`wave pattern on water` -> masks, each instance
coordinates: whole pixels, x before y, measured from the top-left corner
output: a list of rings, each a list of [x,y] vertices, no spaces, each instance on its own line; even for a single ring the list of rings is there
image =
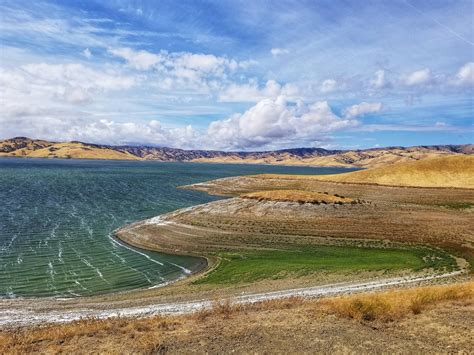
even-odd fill
[[[35,160],[0,158],[0,255],[0,297],[16,297],[49,296],[61,297],[82,296],[147,287],[155,287],[183,277],[203,266],[203,260],[198,258],[170,255],[135,249],[114,239],[112,231],[128,223],[148,218],[177,209],[218,199],[199,192],[176,189],[176,186],[234,175],[274,172],[279,173],[316,173],[312,168],[173,163],[52,160]],[[325,168],[318,168],[319,172],[330,173],[348,170]]]

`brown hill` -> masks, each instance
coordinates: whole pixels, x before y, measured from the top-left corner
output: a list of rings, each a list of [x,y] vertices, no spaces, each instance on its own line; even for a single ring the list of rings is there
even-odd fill
[[[9,156],[35,158],[54,158],[77,159],[92,159],[115,160],[140,160],[140,158],[129,153],[101,146],[86,144],[79,142],[57,143],[39,140],[33,140],[21,137],[0,142],[0,156]]]
[[[32,151],[43,148],[48,147],[56,143],[43,140],[35,140],[25,137],[16,137],[14,138],[0,141],[0,156],[26,156]]]

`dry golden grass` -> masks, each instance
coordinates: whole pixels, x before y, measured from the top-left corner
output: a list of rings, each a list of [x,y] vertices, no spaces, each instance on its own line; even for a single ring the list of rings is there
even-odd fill
[[[114,318],[105,320],[87,319],[65,324],[55,324],[32,328],[23,328],[4,331],[0,334],[0,353],[29,353],[33,352],[48,353],[66,352],[83,353],[99,352],[104,353],[156,353],[170,351],[193,351],[214,349],[223,351],[240,339],[250,346],[253,351],[262,350],[276,338],[285,339],[289,331],[303,338],[292,345],[289,338],[279,345],[288,347],[302,345],[317,332],[327,337],[329,331],[334,340],[343,334],[339,341],[344,344],[355,341],[350,335],[366,331],[360,324],[399,324],[403,318],[441,308],[446,304],[456,302],[451,308],[462,314],[462,309],[468,309],[473,300],[474,281],[460,284],[425,287],[370,294],[355,295],[319,300],[294,297],[285,299],[272,300],[246,305],[234,305],[227,301],[215,301],[212,308],[185,315],[173,316],[158,316],[147,318]],[[271,336],[266,340],[267,345],[261,344],[267,332],[271,332]],[[418,331],[417,325],[408,331]],[[373,337],[372,333],[364,335],[369,338]],[[460,336],[469,337],[468,333]]]
[[[426,159],[413,162],[405,162],[361,171],[332,175],[291,175],[291,179],[308,180],[314,180],[346,183],[365,184],[371,184],[393,186],[426,187],[445,187],[468,188],[474,188],[474,156],[468,155],[456,155],[454,156],[446,156]],[[268,179],[289,179],[288,175],[268,174],[258,175],[259,178]]]
[[[193,315],[198,319],[203,319],[207,317],[218,315],[228,318],[233,314],[240,312],[257,311],[266,311],[278,309],[288,309],[304,305],[314,306],[321,311],[341,317],[354,319],[358,321],[391,322],[400,320],[410,315],[417,315],[428,309],[445,302],[452,301],[459,301],[472,302],[474,298],[474,281],[448,285],[429,286],[395,290],[390,290],[382,292],[334,297],[322,300],[306,299],[302,297],[293,297],[263,301],[251,304],[234,305],[228,300],[215,300],[211,309],[201,310]]]
[[[266,191],[261,191],[243,194],[239,197],[245,198],[262,200],[305,203],[320,204],[332,204],[355,203],[356,200],[337,195],[332,195],[325,193],[307,191],[297,190],[270,190]]]
[[[405,317],[410,314],[418,314],[427,308],[446,301],[471,300],[474,296],[474,282],[465,282],[467,283],[445,286],[436,286],[417,288],[379,293],[358,295],[359,296],[346,296],[329,300],[327,304],[328,309],[340,316],[347,317],[361,321],[380,321],[385,322],[398,320]]]

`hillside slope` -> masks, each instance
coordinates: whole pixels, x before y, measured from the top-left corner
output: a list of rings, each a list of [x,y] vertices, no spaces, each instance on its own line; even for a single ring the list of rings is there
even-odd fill
[[[348,183],[377,184],[379,185],[423,187],[445,187],[474,188],[474,156],[462,155],[455,155],[424,159],[419,161],[398,163],[391,165],[366,170],[347,173],[331,175],[323,175],[311,176],[307,178],[318,180]]]

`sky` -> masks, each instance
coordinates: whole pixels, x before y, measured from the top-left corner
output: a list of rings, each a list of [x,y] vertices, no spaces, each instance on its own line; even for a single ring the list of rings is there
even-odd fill
[[[329,149],[361,149],[375,147],[474,143],[474,1],[394,0],[230,1],[88,0],[34,1],[0,0],[0,139],[22,136],[60,141],[76,140],[102,144],[136,144],[191,149],[257,151],[301,147],[321,147]]]

